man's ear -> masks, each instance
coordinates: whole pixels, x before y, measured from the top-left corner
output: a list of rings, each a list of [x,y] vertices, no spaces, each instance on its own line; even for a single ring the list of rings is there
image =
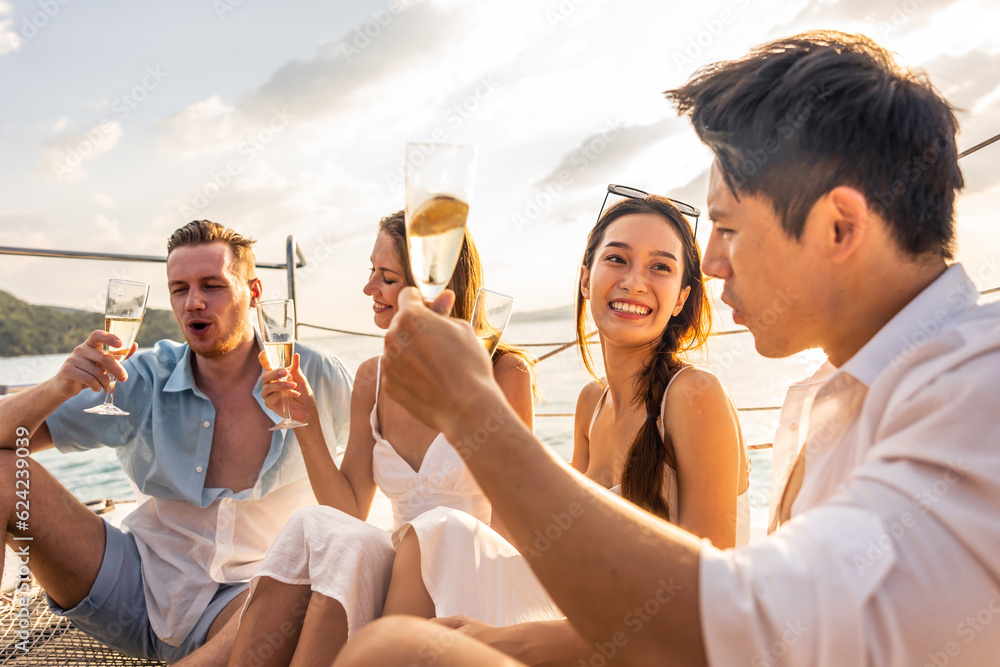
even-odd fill
[[[867,199],[859,190],[848,186],[838,186],[831,190],[824,199],[825,213],[828,217],[830,246],[832,251],[831,258],[836,262],[844,261],[854,253],[866,237],[871,214]]]
[[[584,299],[590,299],[590,290],[589,285],[590,275],[590,271],[586,266],[581,266],[580,273],[580,291]]]
[[[259,278],[254,278],[249,281],[249,286],[251,294],[250,307],[252,308],[256,308],[260,300],[262,293],[262,283]]]

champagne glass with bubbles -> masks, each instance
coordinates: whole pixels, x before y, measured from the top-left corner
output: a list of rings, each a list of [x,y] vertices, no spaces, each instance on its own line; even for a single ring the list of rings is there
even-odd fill
[[[115,279],[110,279],[108,286],[105,314],[105,331],[118,337],[122,343],[121,347],[113,348],[105,345],[105,351],[120,361],[129,353],[139,330],[146,305],[149,288],[148,283]],[[130,415],[113,404],[116,379],[111,375],[107,394],[104,403],[85,410],[85,412],[103,415]]]
[[[472,315],[471,322],[477,336],[484,345],[488,353],[492,356],[496,350],[504,330],[508,323],[513,309],[514,298],[485,288],[480,288],[477,297]]]
[[[405,219],[410,262],[413,275],[424,298],[429,301],[441,294],[449,282],[461,251],[474,179],[476,156],[476,147],[428,143],[408,143],[406,151],[406,212]]]
[[[294,349],[295,319],[294,301],[289,299],[261,301],[257,308],[260,330],[268,362],[272,370],[283,368],[289,369],[292,365]],[[308,424],[291,419],[287,396],[282,396],[284,419],[268,430],[274,431],[299,427]]]

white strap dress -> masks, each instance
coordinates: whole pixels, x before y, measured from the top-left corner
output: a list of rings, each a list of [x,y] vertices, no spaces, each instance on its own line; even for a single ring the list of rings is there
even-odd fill
[[[396,535],[402,536],[410,526],[416,532],[420,545],[422,579],[435,605],[435,614],[439,617],[462,615],[494,625],[503,626],[532,621],[553,620],[565,617],[548,595],[523,556],[507,541],[483,522],[462,512],[440,507],[423,514],[400,528]],[[678,498],[676,472],[667,466],[664,476],[663,494],[671,516],[678,517]],[[738,506],[745,504],[748,509],[737,514],[737,545],[744,544],[749,540],[749,498],[748,489],[738,497]],[[606,396],[607,390],[597,404],[590,426],[591,430]],[[667,393],[680,371],[671,380],[664,393],[664,407]],[[664,430],[662,413],[658,425],[662,434]],[[609,489],[617,495],[619,486]],[[543,543],[546,537],[543,531],[539,536]]]
[[[332,507],[317,505],[300,510],[292,516],[273,544],[251,586],[251,594],[259,578],[265,576],[288,584],[309,585],[312,590],[341,602],[347,614],[349,635],[381,615],[389,584],[395,552],[391,532],[376,527]],[[486,523],[491,519],[491,506],[457,452],[440,433],[431,444],[418,469],[414,470],[381,434],[377,414],[381,365],[379,361],[376,379],[376,399],[370,419],[374,439],[373,474],[375,481],[392,503],[395,527],[441,505]]]

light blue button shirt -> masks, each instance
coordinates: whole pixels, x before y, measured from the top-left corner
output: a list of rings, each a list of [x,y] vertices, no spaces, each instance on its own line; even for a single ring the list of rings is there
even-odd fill
[[[204,487],[216,419],[215,407],[194,381],[189,345],[165,340],[123,362],[129,379],[116,385],[114,403],[131,414],[126,417],[111,417],[84,413],[83,409],[102,402],[106,395],[86,389],[64,403],[46,421],[56,447],[63,452],[81,451],[102,446],[114,447],[124,470],[143,494],[159,498],[183,500],[199,507],[206,507],[219,498],[231,497],[241,500],[253,500],[307,475],[294,430],[274,431],[270,447],[254,487],[235,493],[229,489]],[[296,343],[296,350],[301,356],[301,368],[315,394],[324,435],[332,454],[345,447],[348,441],[352,376],[337,357],[311,345]],[[263,410],[277,423],[283,417],[265,407],[261,394],[262,384],[259,378],[252,393]]]

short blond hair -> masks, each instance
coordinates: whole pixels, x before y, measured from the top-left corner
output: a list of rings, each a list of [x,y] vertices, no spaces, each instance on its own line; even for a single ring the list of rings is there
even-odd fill
[[[178,229],[167,239],[167,254],[180,247],[200,245],[218,242],[224,243],[232,249],[236,259],[236,264],[245,278],[251,280],[255,278],[255,267],[256,261],[252,246],[256,241],[218,223],[207,220],[195,220]]]

